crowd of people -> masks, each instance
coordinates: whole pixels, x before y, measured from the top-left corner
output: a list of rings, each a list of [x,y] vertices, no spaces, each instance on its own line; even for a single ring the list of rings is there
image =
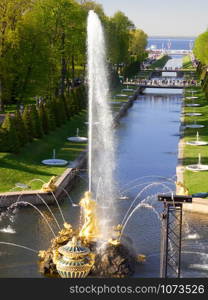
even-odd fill
[[[182,87],[191,86],[195,86],[197,85],[197,81],[193,79],[185,80],[187,79],[169,79],[165,78],[167,79],[148,79],[150,80],[144,79],[138,79],[136,80],[136,84],[143,86],[177,86]]]

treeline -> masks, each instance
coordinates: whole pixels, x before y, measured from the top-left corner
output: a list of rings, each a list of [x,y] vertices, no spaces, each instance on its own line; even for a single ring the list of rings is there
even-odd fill
[[[208,31],[207,31],[199,35],[195,41],[194,48],[194,54],[197,60],[198,64],[198,68],[197,68],[202,84],[202,86],[208,98],[208,74],[207,70],[208,66]]]
[[[18,153],[21,147],[35,139],[40,139],[62,125],[72,117],[86,107],[87,100],[86,93],[84,86],[82,86],[72,89],[68,96],[63,98],[59,97],[50,101],[41,101],[36,105],[26,105],[24,109],[20,110],[21,109],[16,110],[15,115],[7,114],[0,129],[0,151],[3,152]]]
[[[101,5],[93,1],[57,0],[1,0],[0,5],[0,111],[4,111],[5,104],[15,104],[19,105],[35,97],[42,97],[48,101],[51,101],[58,96],[64,96],[74,84],[77,77],[84,79],[84,74],[86,63],[86,24],[88,11],[92,9],[98,13],[105,28],[108,51],[108,61],[112,73],[119,72],[122,76],[129,65],[133,64],[134,68],[144,59],[146,55],[147,35],[141,30],[136,28],[134,24],[121,12],[117,12],[114,16],[110,17],[106,16]]]

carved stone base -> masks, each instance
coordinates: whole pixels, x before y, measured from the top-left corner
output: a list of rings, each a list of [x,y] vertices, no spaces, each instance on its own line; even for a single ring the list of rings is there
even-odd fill
[[[105,247],[101,247],[101,248],[98,252],[95,258],[95,263],[90,274],[91,276],[96,277],[104,277],[109,278],[114,277],[119,278],[132,276],[134,274],[137,261],[136,260],[136,256],[125,246],[121,244],[116,246],[109,244],[108,243]]]

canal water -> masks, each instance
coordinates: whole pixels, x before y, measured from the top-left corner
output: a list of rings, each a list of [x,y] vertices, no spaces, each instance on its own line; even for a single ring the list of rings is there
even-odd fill
[[[118,218],[120,222],[133,200],[144,185],[139,187],[138,184],[156,183],[149,189],[144,191],[138,199],[138,203],[150,196],[157,193],[167,192],[176,188],[171,181],[175,179],[177,160],[177,151],[179,139],[180,118],[182,103],[182,90],[155,89],[146,89],[144,95],[140,95],[121,122],[119,127],[116,131],[117,147],[117,168],[116,177],[120,193],[129,197],[118,201]],[[147,255],[147,262],[138,267],[135,277],[159,277],[160,261],[160,224],[157,214],[151,209],[141,208],[134,214],[127,224],[124,233],[132,239],[136,252]],[[0,241],[19,244],[39,250],[48,248],[50,240],[53,236],[43,219],[32,208],[21,208],[11,220],[3,219],[0,223]],[[207,230],[208,218],[204,216],[198,216],[190,214],[185,214],[183,235],[182,276],[187,277],[208,277]],[[0,277],[41,277],[37,265],[37,254],[13,246],[0,245]],[[66,222],[79,225],[79,208],[71,205],[69,199],[65,199],[61,205]],[[70,195],[75,202],[79,201],[86,187],[86,174],[81,174],[80,182]],[[162,204],[158,202],[156,197],[148,198],[149,202],[159,214],[162,210]],[[63,223],[58,208],[54,206],[53,211],[61,224]],[[45,208],[41,206],[41,210],[49,221],[50,215]],[[162,184],[167,182],[168,188]],[[174,64],[174,59],[168,63]],[[57,232],[55,225],[53,229]]]

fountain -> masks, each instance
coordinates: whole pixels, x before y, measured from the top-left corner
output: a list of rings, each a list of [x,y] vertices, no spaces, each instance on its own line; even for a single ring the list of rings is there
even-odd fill
[[[116,93],[115,98],[127,98],[129,96],[125,94],[117,94]]]
[[[89,140],[85,137],[83,137],[79,136],[79,128],[77,128],[77,131],[76,136],[67,138],[68,141],[75,142],[79,142],[77,143],[82,142],[86,142]]]
[[[187,97],[186,98],[186,99],[191,100],[198,99],[200,97],[194,96],[189,96]]]
[[[53,154],[52,159],[47,159],[42,161],[42,164],[50,166],[64,166],[69,163],[68,162],[68,161],[61,159],[57,159],[56,156],[56,151],[57,150],[53,149]]]
[[[18,188],[24,189],[24,190],[29,188],[29,186],[23,183],[19,183],[19,182],[15,184],[15,187]]]
[[[199,107],[201,105],[197,103],[188,103],[190,104],[186,104],[185,107]]]
[[[196,120],[195,119],[194,124],[189,124],[185,125],[185,128],[189,128],[194,129],[204,128],[205,126],[201,124],[197,124]]]
[[[90,255],[90,251],[87,247],[82,247],[75,236],[74,236],[71,241],[69,241],[66,245],[59,248],[54,253],[54,262],[56,265],[57,270],[60,276],[64,278],[82,278],[87,276],[91,269],[93,264],[94,264],[94,261]]]
[[[115,166],[115,146],[113,126],[113,117],[108,99],[109,95],[108,76],[107,72],[104,35],[101,23],[97,15],[91,10],[88,16],[88,24],[87,31],[88,39],[87,43],[88,55],[88,100],[89,104],[88,115],[88,167],[89,189],[85,193],[79,204],[80,208],[81,222],[79,230],[74,230],[70,224],[64,222],[64,229],[51,241],[51,245],[47,251],[40,251],[39,255],[40,259],[41,273],[48,274],[59,275],[62,277],[85,277],[89,273],[94,276],[122,277],[132,275],[134,271],[135,264],[137,260],[133,248],[122,244],[120,240],[120,234],[123,227],[116,224],[116,200],[117,200],[114,176]],[[68,138],[72,141],[81,141],[77,131],[77,137]],[[102,192],[97,192],[99,187],[102,183]],[[89,255],[87,264],[83,257]],[[128,95],[118,95],[116,96],[123,97]],[[114,266],[112,269],[112,261],[114,261]],[[108,260],[104,259],[108,256]]]
[[[187,145],[198,146],[203,146],[208,145],[208,142],[204,141],[200,141],[199,138],[199,132],[197,132],[196,139],[195,141],[187,141],[186,143]]]
[[[195,96],[194,97],[194,93],[198,91],[193,91],[195,90],[189,92],[193,93],[192,94],[192,96],[186,97],[186,99],[191,100],[192,100],[192,103],[187,104],[184,106],[189,107],[197,107],[201,105],[197,103],[193,103],[193,100],[199,98]]]
[[[203,114],[201,113],[192,112],[190,113],[185,113],[185,116],[200,116]]]
[[[193,94],[198,92],[195,90],[187,90],[187,92],[192,93],[192,97],[193,96],[195,95]]]
[[[123,89],[122,88],[122,92],[134,92],[134,89],[133,88],[129,88],[128,84],[127,87]]]
[[[202,164],[201,161],[201,154],[199,154],[198,157],[198,163],[196,164],[186,166],[186,169],[190,171],[196,172],[203,171],[208,171],[208,165]]]

